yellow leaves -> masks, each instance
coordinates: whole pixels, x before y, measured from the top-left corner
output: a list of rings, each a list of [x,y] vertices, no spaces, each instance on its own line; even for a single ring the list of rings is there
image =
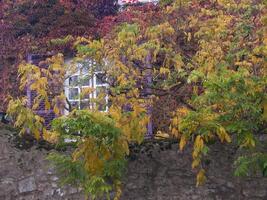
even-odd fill
[[[202,149],[204,145],[204,143],[202,137],[199,135],[198,134],[195,140],[194,147],[200,149]]]
[[[121,182],[117,180],[115,182],[115,193],[116,191],[115,195],[114,200],[119,200],[121,196],[122,192],[121,186]]]
[[[90,174],[97,175],[103,174],[104,166],[105,162],[109,161],[112,157],[113,155],[114,157],[113,151],[117,151],[115,149],[111,148],[103,141],[99,141],[96,137],[92,136],[88,136],[83,139],[78,146],[78,148],[74,151],[72,155],[73,161],[74,162],[81,159],[84,160],[84,166],[85,168]],[[121,146],[119,147],[123,146],[123,148],[127,153],[128,145],[126,140],[125,140],[119,140]]]
[[[54,106],[53,110],[56,115],[60,115],[60,111],[58,107],[56,106]]]
[[[149,117],[146,113],[146,110],[143,104],[138,105],[138,100],[134,99],[135,98],[131,99],[131,102],[127,102],[127,99],[124,98],[124,103],[121,101],[117,102],[117,98],[112,101],[124,105],[132,106],[131,107],[131,111],[127,112],[126,112],[121,108],[123,107],[115,106],[114,104],[110,107],[109,112],[109,113],[116,123],[116,127],[117,127],[122,130],[122,132],[127,141],[132,141],[130,140],[136,141],[139,143],[142,141],[146,132],[146,128],[149,121]]]
[[[191,42],[192,36],[191,32],[184,32],[187,37],[187,41],[189,42],[190,40]]]
[[[171,129],[171,133],[174,137],[178,138],[180,136],[179,132],[176,128],[172,128],[171,126],[170,131]]]
[[[142,114],[142,113],[146,112],[146,110],[143,106],[136,104],[134,104],[133,107],[133,117],[135,118]]]
[[[21,129],[20,134],[21,135],[28,133],[32,134],[35,138],[35,139],[39,140],[41,135],[41,132],[43,127],[44,119],[41,117],[37,115],[30,109],[26,107],[26,103],[23,97],[22,99],[12,100],[9,103],[7,112],[15,121],[14,126],[19,128]]]
[[[49,63],[48,71],[53,72],[59,72],[57,73],[63,72],[65,71],[64,62],[64,58],[63,54],[58,54],[54,56],[51,56],[53,57],[47,59],[48,65]]]
[[[203,136],[197,135],[195,139],[193,150],[192,157],[193,157],[192,168],[195,168],[199,166],[201,161],[201,154],[203,153],[204,147],[204,141],[202,137]],[[197,180],[199,180],[197,183],[201,183],[203,178],[204,177],[199,177],[199,179],[197,177]],[[203,176],[200,174],[199,174],[199,175]]]
[[[235,65],[238,66],[248,67],[252,67],[252,63],[248,62],[244,60],[245,61],[240,62],[240,61],[235,62]]]
[[[181,107],[177,109],[177,112],[178,116],[179,116],[183,117],[187,115],[189,111],[186,107]]]
[[[225,6],[229,8],[232,7],[232,8],[237,6],[237,5],[234,0],[219,0],[217,1],[220,6]]]
[[[127,84],[127,80],[125,76],[125,74],[121,74],[117,79],[117,80],[120,84],[121,85],[126,85]]]
[[[119,107],[111,106],[110,110],[109,108],[109,113],[116,122],[120,121],[121,117],[122,119],[121,109]]]
[[[53,131],[49,131],[44,128],[43,131],[43,139],[49,142],[54,144],[58,142],[59,136],[59,134],[57,132]]]
[[[65,45],[69,43],[74,41],[74,37],[71,35],[67,35],[66,37],[62,38],[51,39],[50,42],[52,45]]]
[[[95,91],[95,89],[91,87],[87,87],[85,88],[81,88],[81,93],[80,98],[83,99],[87,96]]]
[[[23,62],[23,63],[20,64],[18,70],[18,75],[20,79],[20,85],[19,89],[21,90],[25,89],[26,86],[30,86],[34,81],[39,79],[41,74],[40,69],[40,68],[34,65]]]
[[[91,41],[91,40],[84,37],[80,37],[76,38],[76,40],[74,44],[74,46],[76,46],[82,43],[87,43],[88,45]]]
[[[178,126],[179,122],[179,121],[178,117],[174,117],[172,120],[172,125],[174,126]]]
[[[46,97],[45,102],[45,108],[46,110],[50,110],[51,105],[50,104],[50,103]]]
[[[161,67],[160,70],[160,74],[165,74],[169,75],[170,73],[170,69],[163,67]]]
[[[194,169],[200,165],[201,160],[198,158],[196,159],[194,159],[191,165],[192,169]]]
[[[248,148],[251,147],[255,147],[255,140],[252,134],[250,133],[246,133],[242,142],[240,146],[240,147],[244,147]]]
[[[180,54],[176,54],[172,60],[173,60],[175,68],[175,70],[179,72],[182,68],[184,66],[184,62],[182,60],[182,56]]]
[[[80,143],[77,149],[73,152],[72,156],[73,158],[73,162],[74,162],[83,157],[85,161],[85,167],[87,171],[94,174],[98,174],[97,170],[98,172],[102,171],[102,168],[103,164],[99,157],[98,156],[98,152],[96,144],[93,138],[91,137],[87,137],[89,138],[85,138],[85,140]]]
[[[206,180],[205,173],[205,171],[206,170],[202,169],[198,172],[197,177],[197,181],[196,185],[199,186],[203,184]]]
[[[218,136],[222,143],[223,142],[225,141],[229,143],[231,142],[231,138],[230,137],[224,128],[220,126],[216,132]]]
[[[84,153],[86,149],[86,145],[83,143],[79,145],[77,149],[75,149],[75,150],[72,154],[72,156],[73,162],[77,161]]]
[[[145,35],[152,43],[152,41],[157,45],[161,44],[160,43],[160,40],[163,40],[164,38],[168,38],[173,36],[175,32],[174,28],[167,22],[161,24],[154,26],[153,26],[147,29]]]
[[[184,148],[187,142],[186,136],[184,135],[182,135],[179,143],[179,149],[182,151]]]
[[[124,151],[126,154],[127,155],[129,155],[130,151],[129,153],[129,146],[127,140],[124,139],[120,140],[120,146],[121,144]]]
[[[39,140],[40,138],[40,130],[36,129],[38,128],[33,128],[32,131],[36,140]]]

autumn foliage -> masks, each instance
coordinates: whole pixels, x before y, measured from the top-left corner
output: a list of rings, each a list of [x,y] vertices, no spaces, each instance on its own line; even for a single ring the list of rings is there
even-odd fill
[[[266,153],[262,147],[267,144],[257,139],[262,134],[266,134],[267,99],[266,94],[266,43],[266,2],[259,0],[224,0],[214,1],[178,0],[176,1],[161,1],[157,6],[153,4],[130,6],[118,14],[104,17],[100,21],[96,15],[83,15],[87,19],[93,16],[96,27],[86,21],[72,21],[75,25],[84,24],[84,29],[73,29],[73,31],[81,30],[81,32],[67,32],[60,28],[45,34],[54,36],[48,43],[52,45],[71,45],[74,50],[75,56],[71,65],[65,65],[63,55],[66,47],[55,50],[52,57],[45,62],[50,66],[46,69],[41,69],[37,66],[24,62],[19,67],[20,88],[30,87],[37,95],[32,106],[27,106],[27,98],[14,98],[9,102],[8,111],[15,120],[15,125],[21,129],[21,134],[33,134],[37,140],[43,139],[63,146],[65,139],[74,139],[73,145],[75,149],[70,156],[54,154],[49,157],[62,173],[63,182],[83,187],[85,193],[94,198],[108,194],[112,190],[116,191],[115,199],[119,199],[121,193],[120,182],[129,152],[129,143],[133,142],[142,143],[146,134],[148,125],[153,121],[155,138],[169,138],[178,139],[181,152],[188,144],[192,144],[192,167],[196,172],[196,186],[205,183],[205,167],[202,162],[210,150],[210,145],[218,142],[231,143],[241,150],[246,149],[246,153],[236,160],[236,175],[249,175],[251,167],[259,170],[265,177],[267,170]],[[48,98],[53,80],[57,80],[59,86],[68,76],[78,70],[86,72],[86,76],[93,77],[94,73],[100,71],[103,75],[102,80],[109,85],[107,91],[102,91],[98,97],[90,99],[91,106],[81,110],[69,109],[69,115],[62,115],[67,103],[63,89],[53,96],[52,100]],[[36,110],[41,102],[45,102],[48,111],[51,107],[58,116],[52,123],[52,129],[48,130],[44,123],[44,119],[36,114]],[[91,8],[87,1],[60,1],[59,5],[69,13]],[[109,108],[107,113],[98,112],[98,107],[106,103]],[[98,64],[88,69],[84,63],[91,59]],[[88,95],[95,91],[93,87],[83,91],[81,95]],[[90,34],[91,26],[98,29],[96,37]],[[102,101],[108,93],[109,102]],[[73,25],[63,24],[62,27],[68,28]],[[57,27],[61,24],[57,22],[52,27]],[[40,51],[41,46],[35,46]],[[35,40],[37,36],[30,36]],[[61,50],[62,54],[55,54]],[[36,29],[24,30],[31,31]]]
[[[26,59],[28,54],[46,54],[58,52],[63,52],[71,54],[73,52],[72,45],[73,40],[69,37],[62,42],[52,42],[59,38],[64,38],[68,36],[86,36],[94,38],[98,37],[97,24],[105,15],[112,15],[116,13],[118,8],[115,0],[77,1],[42,0],[4,1],[6,0],[0,2],[0,43],[1,47],[0,52],[0,84],[2,85],[0,88],[0,100],[1,98],[0,108],[5,110],[7,102],[5,99],[8,95],[17,96],[21,94],[16,91],[12,91],[12,87],[18,87],[17,72],[18,65],[21,61]]]

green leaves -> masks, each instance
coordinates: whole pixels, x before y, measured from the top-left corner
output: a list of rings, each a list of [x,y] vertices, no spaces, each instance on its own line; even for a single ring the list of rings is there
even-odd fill
[[[248,176],[252,173],[254,173],[258,171],[261,171],[263,176],[266,176],[267,178],[267,154],[265,153],[253,153],[253,154],[242,156],[239,157],[234,163],[236,168],[234,174],[237,176]]]
[[[105,193],[109,199],[109,193],[113,188],[114,185],[108,181],[116,182],[120,180],[125,167],[126,162],[125,158],[128,151],[128,144],[122,134],[121,130],[115,126],[115,121],[104,113],[96,112],[97,111],[91,112],[87,110],[74,110],[69,115],[58,118],[53,121],[53,129],[60,134],[61,141],[67,138],[76,139],[77,146],[71,156],[65,157],[58,155],[53,155],[49,157],[57,167],[60,173],[69,172],[64,175],[63,181],[66,183],[71,183],[78,187],[83,187],[85,193],[90,195],[93,199],[103,196]],[[78,174],[77,170],[82,170]],[[84,177],[80,176],[82,172]]]
[[[230,135],[237,135],[237,145],[241,148],[248,148],[252,149],[256,147],[257,143],[255,135],[264,124],[263,109],[263,103],[267,93],[264,93],[266,85],[266,77],[256,77],[248,73],[248,71],[243,69],[236,71],[226,69],[222,69],[218,72],[209,75],[203,83],[204,92],[200,95],[195,97],[191,102],[196,111],[190,111],[184,116],[178,113],[179,122],[177,123],[179,132],[182,134],[180,145],[184,146],[184,137],[191,137],[196,136],[195,140],[195,144],[200,144],[199,137],[204,138],[206,143],[213,139],[215,133],[221,141],[231,142],[231,138]],[[247,174],[251,165],[259,165],[259,169],[265,174],[266,173],[265,156],[261,155],[257,155],[252,160],[245,157],[239,158],[236,165],[237,165],[236,175],[243,175]],[[199,150],[199,145],[194,145],[193,152],[194,161],[193,162],[192,167],[198,166],[200,162],[200,158],[199,154],[204,152]]]

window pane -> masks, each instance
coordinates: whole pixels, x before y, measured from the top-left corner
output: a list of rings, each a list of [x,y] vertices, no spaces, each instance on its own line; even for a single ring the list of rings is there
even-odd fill
[[[107,106],[105,105],[107,104],[99,104],[98,106],[98,110],[101,111],[106,111]]]
[[[106,79],[105,78],[104,73],[97,73],[95,74],[96,78],[96,84],[98,85],[105,84],[105,81],[102,81]]]
[[[78,99],[79,95],[79,93],[78,88],[70,88],[69,91],[69,99]]]
[[[80,109],[90,109],[90,102],[88,101],[82,101],[80,107]]]
[[[81,63],[80,64],[80,69],[82,74],[88,74],[89,71],[91,67],[90,61],[85,61]]]
[[[78,101],[70,101],[70,102],[72,109],[76,108],[76,109],[80,108],[77,106],[79,106]]]
[[[88,76],[84,76],[80,78],[80,82],[82,86],[89,86],[90,84],[90,77]]]
[[[72,86],[77,86],[78,84],[78,76],[73,76],[69,78],[69,85]]]

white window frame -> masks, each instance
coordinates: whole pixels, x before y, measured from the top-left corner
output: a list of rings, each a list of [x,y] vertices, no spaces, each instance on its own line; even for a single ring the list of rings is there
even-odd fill
[[[77,67],[78,68],[77,72],[70,75],[68,77],[65,81],[64,85],[65,95],[69,102],[71,103],[76,102],[78,105],[78,109],[81,109],[81,103],[84,101],[90,101],[90,99],[93,99],[97,97],[97,87],[105,87],[107,90],[108,88],[108,84],[106,83],[97,84],[97,76],[95,75],[103,73],[102,71],[97,71],[93,73],[93,77],[91,78],[89,78],[89,84],[87,85],[86,86],[78,82],[80,81],[79,78],[83,76],[87,76],[89,75],[88,71],[87,73],[83,73],[81,68]],[[83,88],[93,88],[94,90],[93,92],[89,94],[89,99],[81,99],[80,95]],[[70,99],[69,97],[71,88],[72,89],[75,88],[78,90],[78,95],[77,99]],[[78,85],[72,86],[70,84],[70,78],[77,76]],[[98,110],[101,112],[108,112],[108,94],[106,94],[105,99],[105,104],[106,102],[105,109],[106,110]],[[94,109],[96,107],[95,103],[90,103],[89,107],[90,109]],[[90,65],[94,65],[97,63],[94,61],[90,62],[93,63]],[[65,114],[67,114],[70,112],[67,110],[66,109]],[[69,105],[66,106],[69,107]]]

